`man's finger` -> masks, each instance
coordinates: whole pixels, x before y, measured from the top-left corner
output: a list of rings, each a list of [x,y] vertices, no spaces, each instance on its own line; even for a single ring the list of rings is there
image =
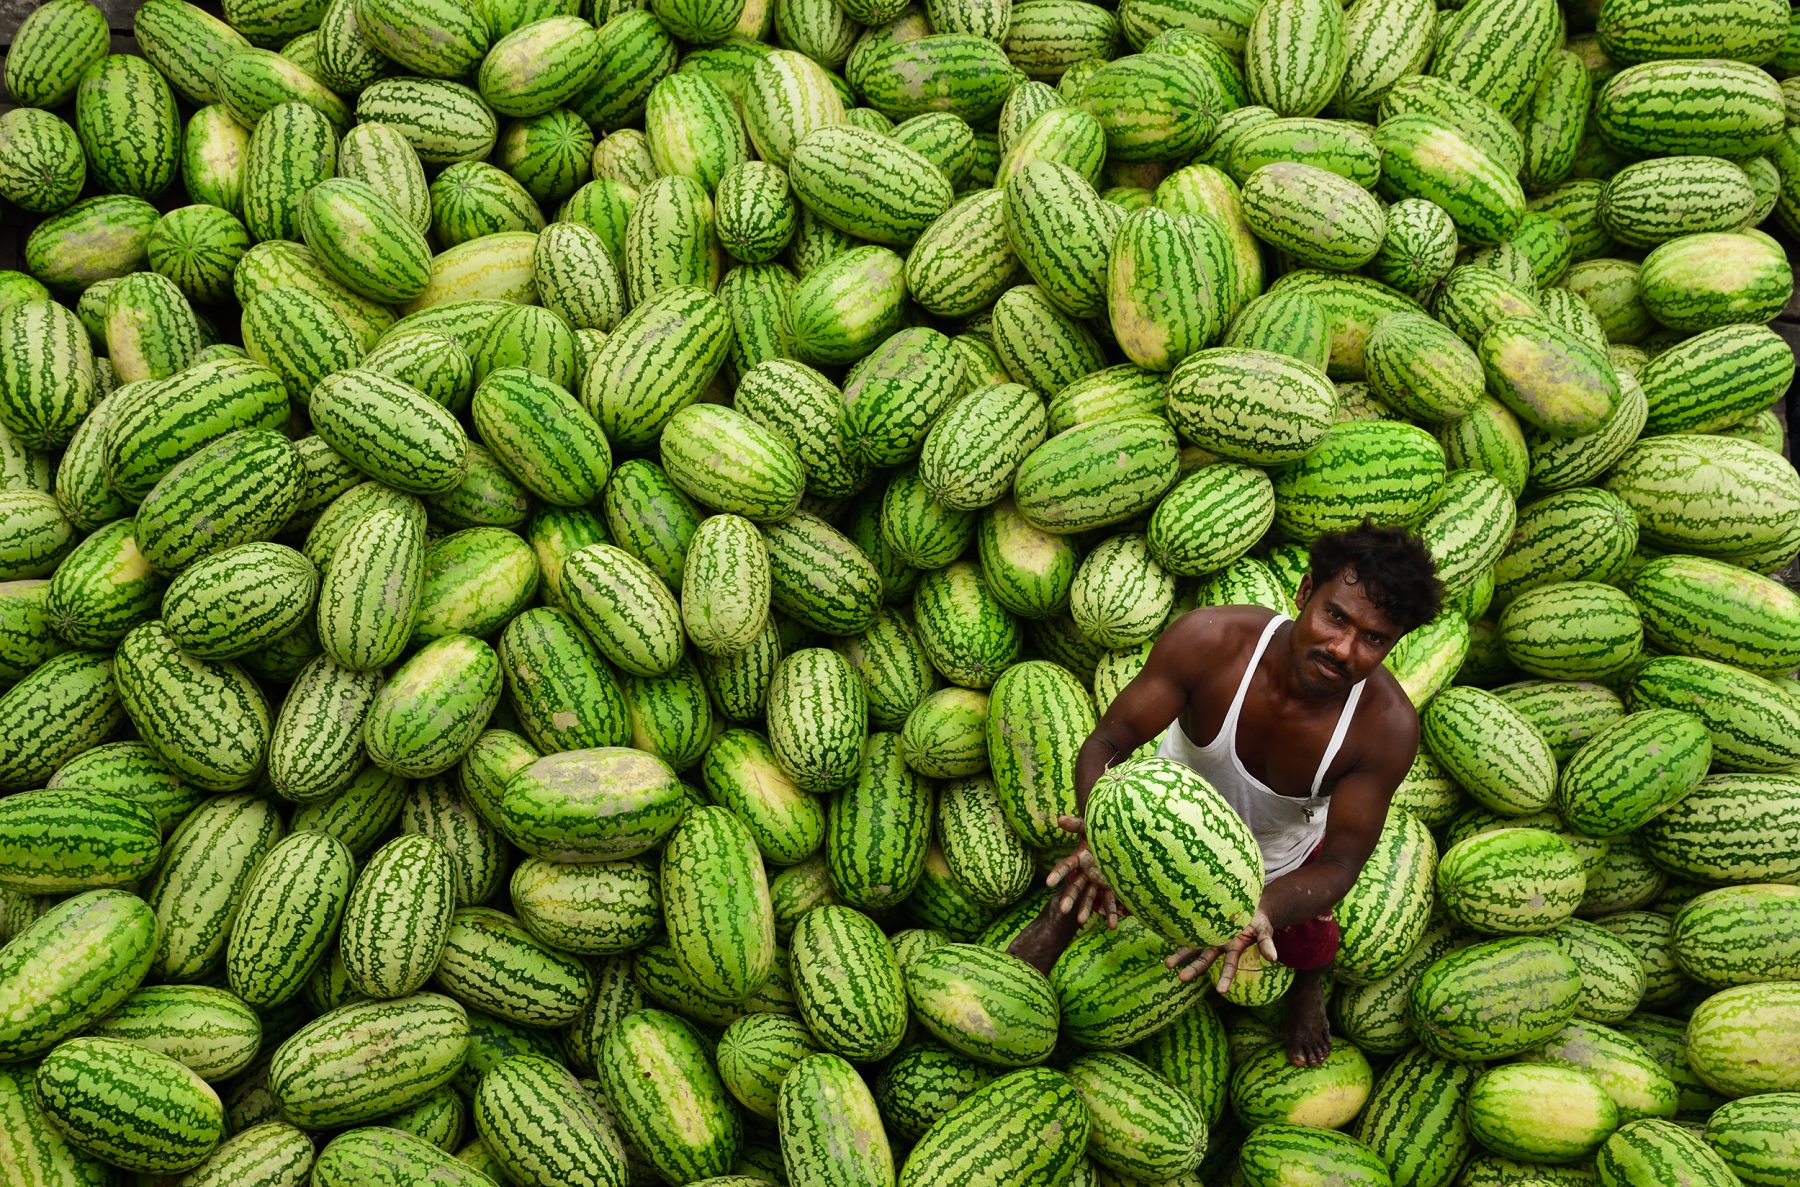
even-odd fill
[[[1222,994],[1228,991],[1235,976],[1242,949],[1233,946],[1225,949],[1221,962],[1221,970],[1217,984],[1217,990]]]
[[[1220,949],[1216,947],[1202,949],[1186,948],[1175,953],[1165,961],[1165,966],[1173,968],[1179,966],[1178,976],[1182,982],[1190,982],[1200,976],[1218,956]]]
[[[1085,825],[1083,817],[1072,815],[1062,815],[1057,818],[1057,825],[1065,831],[1078,834],[1084,831]]]
[[[1219,949],[1213,948],[1205,950],[1195,959],[1179,971],[1178,976],[1182,982],[1189,983],[1200,978],[1217,958]]]
[[[1272,934],[1261,938],[1257,946],[1266,961],[1272,963],[1278,960],[1277,950]]]
[[[1077,918],[1078,923],[1085,924],[1093,913],[1095,900],[1099,889],[1090,881],[1085,884]]]
[[[1058,885],[1066,878],[1082,869],[1082,864],[1078,853],[1058,861],[1046,877],[1045,885],[1052,887]]]

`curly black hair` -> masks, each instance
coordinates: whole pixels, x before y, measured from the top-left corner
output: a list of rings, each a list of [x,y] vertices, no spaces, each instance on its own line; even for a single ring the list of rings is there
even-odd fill
[[[1367,518],[1356,528],[1319,537],[1310,548],[1309,567],[1315,588],[1348,570],[1373,603],[1405,634],[1436,617],[1443,610],[1444,590],[1428,548],[1419,536],[1403,528],[1377,525]]]

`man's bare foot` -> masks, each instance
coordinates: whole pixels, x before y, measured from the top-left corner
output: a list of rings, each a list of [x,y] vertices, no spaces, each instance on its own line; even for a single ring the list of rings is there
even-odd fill
[[[1290,1062],[1298,1067],[1314,1067],[1324,1063],[1331,1051],[1331,1036],[1324,1003],[1324,970],[1299,970],[1286,997],[1286,1044]]]
[[[1041,912],[1020,934],[1007,949],[1008,953],[1025,961],[1047,976],[1062,953],[1066,949],[1080,925],[1075,912],[1061,910],[1061,895],[1053,895],[1045,904]]]

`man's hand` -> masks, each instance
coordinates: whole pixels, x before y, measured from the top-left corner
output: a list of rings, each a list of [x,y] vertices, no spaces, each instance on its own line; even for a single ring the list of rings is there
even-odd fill
[[[1096,912],[1107,919],[1109,928],[1116,928],[1121,912],[1114,893],[1101,876],[1084,836],[1075,852],[1058,862],[1046,878],[1046,885],[1053,888],[1066,883],[1066,889],[1058,903],[1063,914],[1077,911],[1077,922],[1083,924]],[[1060,816],[1057,821],[1060,827],[1079,836],[1084,832],[1084,820],[1077,816]]]
[[[1266,914],[1259,910],[1239,934],[1223,944],[1203,949],[1187,948],[1180,949],[1165,959],[1165,967],[1179,968],[1179,980],[1191,983],[1216,962],[1221,966],[1216,986],[1219,993],[1225,993],[1229,989],[1243,953],[1254,945],[1268,962],[1278,959],[1271,924]]]

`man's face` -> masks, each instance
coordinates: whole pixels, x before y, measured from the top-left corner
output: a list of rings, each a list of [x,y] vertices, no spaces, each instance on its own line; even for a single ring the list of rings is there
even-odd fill
[[[1397,642],[1401,633],[1356,581],[1354,571],[1347,568],[1332,579],[1314,587],[1310,574],[1303,578],[1295,596],[1300,609],[1291,638],[1291,657],[1301,686],[1315,695],[1339,695],[1374,672]]]

